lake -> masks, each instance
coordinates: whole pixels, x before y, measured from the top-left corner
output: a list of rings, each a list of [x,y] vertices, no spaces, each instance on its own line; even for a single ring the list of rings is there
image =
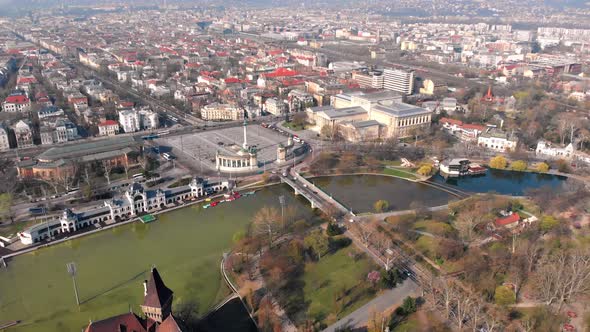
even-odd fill
[[[432,181],[457,187],[465,191],[481,193],[494,192],[507,195],[522,196],[526,194],[527,190],[545,187],[553,189],[558,189],[566,183],[567,177],[549,174],[492,169],[488,169],[485,175],[473,176],[469,176],[458,178],[452,178],[446,179],[439,174],[434,177]]]
[[[199,311],[203,313],[229,293],[220,276],[219,265],[223,252],[231,248],[233,234],[246,228],[256,211],[266,204],[279,207],[278,196],[284,195],[288,205],[294,205],[301,217],[311,216],[312,212],[307,202],[299,197],[295,197],[287,186],[274,186],[259,191],[253,196],[245,197],[230,203],[225,203],[214,208],[204,209],[197,205],[165,213],[158,216],[158,221],[148,224],[132,223],[22,255],[8,261],[8,269],[0,268],[0,323],[15,320],[23,320],[22,324],[9,331],[65,331],[79,332],[91,319],[95,321],[133,309],[135,313],[140,313],[139,305],[143,299],[143,280],[147,278],[147,272],[153,264],[157,267],[166,285],[175,292],[175,304],[188,299],[198,300]],[[75,302],[72,281],[66,270],[67,262],[76,262],[78,270],[77,281],[82,305],[78,308]]]

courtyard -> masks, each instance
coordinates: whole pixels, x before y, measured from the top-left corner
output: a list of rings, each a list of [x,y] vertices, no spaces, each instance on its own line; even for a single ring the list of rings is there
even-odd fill
[[[178,136],[162,138],[157,140],[157,143],[164,149],[168,150],[178,158],[179,162],[186,165],[187,163],[195,169],[202,169],[215,170],[215,156],[217,151],[226,155],[234,155],[238,153],[243,145],[244,130],[242,126],[209,131],[206,131]],[[270,169],[276,167],[277,148],[280,143],[286,145],[289,137],[271,129],[264,128],[259,125],[247,125],[247,142],[248,146],[257,148],[258,154],[258,161],[263,169]]]

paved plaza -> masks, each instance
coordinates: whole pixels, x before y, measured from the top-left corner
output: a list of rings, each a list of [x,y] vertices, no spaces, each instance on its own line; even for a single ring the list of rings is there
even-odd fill
[[[210,131],[205,131],[197,133],[158,139],[157,141],[161,146],[171,148],[170,152],[176,155],[181,163],[191,163],[194,167],[198,168],[202,167],[211,170],[215,170],[215,156],[217,151],[227,155],[232,155],[237,153],[241,149],[243,142],[243,127],[240,126]],[[257,148],[258,152],[258,160],[259,164],[264,163],[265,167],[272,168],[276,165],[275,161],[277,157],[277,147],[279,143],[287,144],[288,136],[273,130],[261,127],[260,125],[247,125],[247,140],[248,146]]]

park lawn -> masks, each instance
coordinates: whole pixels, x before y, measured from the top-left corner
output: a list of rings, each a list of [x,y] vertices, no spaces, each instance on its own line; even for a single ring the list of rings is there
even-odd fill
[[[397,167],[401,166],[401,161],[399,160],[385,160],[381,163],[385,166],[393,166]]]
[[[322,258],[317,262],[306,264],[303,278],[304,284],[304,295],[305,301],[310,303],[306,314],[308,318],[325,322],[329,325],[335,321],[335,317],[340,318],[350,313],[370,300],[374,295],[373,287],[366,281],[367,274],[377,267],[364,255],[356,263],[351,256],[359,252],[352,245]],[[348,293],[341,305],[335,304],[336,294],[344,288]]]
[[[430,233],[436,235],[445,237],[450,235],[455,232],[453,227],[447,223],[436,221],[432,221],[425,220],[414,223],[414,229]]]
[[[411,315],[404,321],[398,325],[394,327],[392,331],[395,332],[409,332],[420,331],[422,326],[415,315]]]
[[[407,171],[404,171],[396,169],[389,168],[385,168],[382,172],[383,174],[402,178],[412,180],[417,180],[418,178],[414,175]]]

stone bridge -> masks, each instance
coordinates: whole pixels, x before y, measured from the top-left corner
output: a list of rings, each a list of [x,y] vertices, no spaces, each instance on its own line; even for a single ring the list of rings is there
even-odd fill
[[[351,210],[328,194],[300,175],[295,171],[292,170],[288,176],[281,176],[281,182],[285,183],[293,189],[296,195],[300,195],[306,198],[310,203],[313,209],[317,208],[327,213],[332,213],[336,211],[344,215],[350,214],[354,216]]]

